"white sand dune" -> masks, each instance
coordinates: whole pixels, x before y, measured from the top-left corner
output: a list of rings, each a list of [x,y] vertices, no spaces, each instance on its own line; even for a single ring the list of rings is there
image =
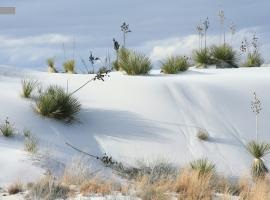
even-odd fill
[[[266,142],[270,142],[270,125],[269,121],[270,113],[270,68],[266,67],[257,68],[223,69],[191,69],[183,74],[173,75],[162,75],[154,71],[150,76],[127,76],[117,72],[112,72],[105,82],[97,81],[90,84],[75,94],[82,104],[82,109],[78,116],[78,121],[68,125],[55,120],[41,117],[33,111],[34,102],[20,98],[21,82],[22,77],[30,77],[38,80],[45,85],[56,84],[66,87],[68,80],[69,91],[73,91],[89,79],[91,75],[50,74],[42,72],[26,71],[5,67],[0,67],[0,88],[1,94],[0,103],[1,107],[0,114],[1,121],[8,117],[18,130],[29,129],[39,138],[39,146],[41,151],[55,162],[55,169],[63,167],[77,152],[64,144],[68,142],[92,154],[101,155],[105,152],[115,159],[131,164],[140,159],[149,160],[164,159],[182,166],[195,159],[206,157],[215,163],[218,171],[229,176],[238,176],[248,173],[252,159],[244,147],[248,141],[255,139],[255,116],[250,109],[253,92],[256,91],[262,102],[263,109],[259,117],[259,139]],[[45,171],[40,165],[32,160],[23,150],[23,138],[18,137],[6,139],[1,136],[0,141],[0,185],[4,185],[17,179],[26,180],[37,177]],[[212,138],[206,142],[199,142],[196,136],[199,127],[207,130]],[[270,164],[267,159],[265,163]]]

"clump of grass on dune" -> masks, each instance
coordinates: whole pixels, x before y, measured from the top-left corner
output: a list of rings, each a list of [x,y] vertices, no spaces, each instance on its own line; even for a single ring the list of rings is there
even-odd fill
[[[18,182],[14,182],[16,183],[13,183],[10,185],[9,186],[7,189],[9,194],[12,195],[19,193],[23,191],[23,187],[22,183]]]
[[[193,51],[193,59],[195,62],[197,67],[201,68],[205,68],[209,65],[213,64],[213,62],[211,58],[211,54],[209,49],[207,48],[203,49]]]
[[[246,62],[242,65],[245,67],[260,67],[263,63],[264,62],[262,56],[261,58],[261,54],[257,52],[252,52],[254,53],[249,53],[247,54],[247,58]]]
[[[259,178],[263,178],[268,172],[268,169],[265,164],[263,160],[263,157],[268,154],[270,153],[270,144],[266,143],[261,143],[253,141],[249,143],[248,142],[247,149],[248,151],[254,158],[251,168],[251,173],[255,179]]]
[[[210,162],[206,159],[200,159],[198,160],[192,161],[190,164],[191,169],[199,172],[200,175],[206,175],[204,174],[214,173],[215,167],[215,165]]]
[[[21,81],[22,85],[22,97],[26,98],[30,98],[33,91],[34,91],[38,84],[38,82],[34,80],[27,80],[25,79]]]
[[[224,68],[233,67],[237,67],[237,57],[236,53],[230,45],[226,44],[218,46],[215,45],[211,47],[211,54],[214,64],[218,65],[216,66],[219,67]]]
[[[15,134],[15,130],[13,125],[12,125],[8,119],[7,117],[6,119],[0,126],[0,132],[1,132],[3,136],[7,137],[11,137]]]
[[[53,73],[57,73],[57,71],[55,67],[55,58],[48,58],[46,62],[47,62],[48,68],[48,72]]]
[[[50,86],[43,92],[39,95],[36,101],[36,111],[40,114],[44,116],[58,119],[62,120],[69,121],[73,120],[76,114],[80,111],[81,105],[77,99],[68,93],[61,87],[55,85],[51,85],[53,86]]]
[[[152,65],[150,59],[146,55],[130,50],[123,48],[119,51],[117,68],[118,66],[119,70],[121,70],[125,71],[128,75],[144,75],[149,73],[152,68]]]
[[[201,129],[199,129],[197,133],[197,138],[202,141],[206,141],[209,140],[209,132],[208,134],[207,130]]]
[[[71,74],[75,73],[75,60],[71,59],[73,60],[68,60],[63,63],[64,71],[67,73],[71,73]]]
[[[189,68],[188,58],[185,56],[172,56],[168,58],[163,62],[162,63],[161,71],[164,73],[169,74],[174,74],[185,71]]]

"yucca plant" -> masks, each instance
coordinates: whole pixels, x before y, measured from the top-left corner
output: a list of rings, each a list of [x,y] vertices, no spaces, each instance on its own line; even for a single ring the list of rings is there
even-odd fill
[[[57,73],[57,71],[55,67],[55,59],[53,58],[48,58],[46,62],[47,62],[48,68],[48,72],[53,73]]]
[[[9,121],[7,117],[4,123],[0,125],[0,131],[2,134],[2,135],[6,137],[10,137],[14,135],[15,131],[13,126]]]
[[[188,58],[185,56],[172,56],[168,58],[163,62],[162,63],[161,71],[164,73],[169,74],[174,74],[185,71],[189,68]]]
[[[197,133],[197,138],[202,141],[206,141],[209,140],[209,132],[208,134],[207,130],[201,129],[199,129]]]
[[[206,49],[202,49],[196,50],[193,52],[193,59],[195,62],[197,67],[200,67],[205,68],[209,65],[213,64],[212,60],[211,59],[210,51],[207,47]]]
[[[197,171],[198,171],[200,176],[209,174],[214,172],[215,168],[215,165],[210,162],[206,159],[200,159],[198,160],[192,161],[190,164],[191,169]]]
[[[30,98],[32,93],[37,86],[37,83],[39,82],[32,80],[27,80],[25,79],[21,81],[22,87],[22,97],[26,98]]]
[[[146,55],[133,51],[123,48],[119,51],[119,58],[118,63],[119,69],[124,71],[129,75],[141,75],[148,74],[151,69],[152,69],[152,65],[150,60]]]
[[[268,169],[264,163],[263,158],[263,157],[270,153],[270,144],[266,143],[262,143],[254,141],[250,141],[252,142],[248,143],[247,148],[248,151],[254,158],[253,162],[251,166],[251,173],[254,178],[258,178],[266,176],[265,175],[268,171]]]
[[[71,59],[73,60],[68,60],[63,63],[63,66],[66,73],[73,73],[71,74],[75,73],[75,60]]]
[[[63,88],[55,85],[51,85],[53,86],[50,86],[43,92],[39,95],[36,101],[36,111],[40,114],[47,117],[50,117],[70,122],[80,110],[81,106],[81,105],[77,99],[70,94],[66,92]]]
[[[262,65],[263,63],[263,58],[262,58],[260,53],[256,52],[251,52],[253,53],[248,53],[247,55],[247,59],[245,63],[242,65],[245,67],[258,67]]]
[[[226,44],[218,46],[215,46],[217,45],[212,46],[211,51],[211,56],[213,59],[214,64],[215,64],[218,66],[216,67],[227,68],[237,67],[237,57],[236,53],[230,45]]]

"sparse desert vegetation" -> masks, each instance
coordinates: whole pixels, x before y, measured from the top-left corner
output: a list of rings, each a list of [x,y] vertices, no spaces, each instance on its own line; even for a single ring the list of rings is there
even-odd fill
[[[22,96],[25,98],[30,98],[32,94],[32,93],[36,88],[38,84],[37,81],[33,80],[27,80],[25,79],[21,81],[22,85]]]
[[[75,60],[71,59],[73,60],[68,60],[63,63],[64,71],[67,73],[74,74],[75,72]]]
[[[172,56],[168,58],[163,62],[162,63],[161,71],[164,73],[169,74],[174,74],[188,70],[189,65],[188,61],[188,57],[184,56]]]
[[[40,114],[47,117],[50,117],[62,120],[69,121],[75,118],[75,115],[80,111],[81,105],[77,99],[68,93],[61,87],[54,85],[52,85],[47,88],[44,92],[39,95],[36,101],[36,111]]]
[[[2,135],[6,137],[11,137],[15,134],[15,130],[13,124],[12,125],[8,118],[7,117],[3,123],[2,121],[2,124],[0,126],[0,130]]]

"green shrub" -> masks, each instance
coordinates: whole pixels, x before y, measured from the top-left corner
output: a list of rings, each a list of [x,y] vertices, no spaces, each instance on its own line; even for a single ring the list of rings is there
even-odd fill
[[[75,73],[75,60],[71,59],[73,60],[68,60],[65,62],[63,64],[64,69],[66,73]]]
[[[129,75],[139,75],[148,74],[152,67],[150,59],[146,56],[142,54],[123,48],[119,50],[118,64],[119,70],[123,70],[124,71]]]
[[[164,63],[163,61],[162,64],[161,70],[163,73],[170,74],[174,74],[185,71],[189,68],[188,58],[184,56],[173,56],[166,59]]]
[[[57,71],[55,67],[55,58],[49,58],[46,60],[48,67],[48,72],[53,73],[57,73]]]
[[[50,117],[58,119],[67,121],[71,121],[80,110],[81,106],[81,105],[77,99],[71,95],[67,93],[66,93],[64,89],[58,86],[54,85],[50,86],[43,92],[39,95],[36,101],[36,111],[40,114],[47,117]]]
[[[263,63],[263,59],[259,53],[258,52],[254,52],[252,53],[248,53],[246,62],[242,65],[245,67],[258,67],[262,65]]]
[[[13,126],[9,121],[7,117],[4,123],[0,125],[0,131],[2,134],[2,135],[6,137],[10,137],[14,135],[15,131]]]
[[[192,170],[198,171],[200,175],[206,175],[214,172],[215,168],[215,165],[210,162],[206,159],[198,159],[200,160],[196,160],[190,163],[190,166]]]
[[[217,65],[217,67],[225,68],[236,67],[237,67],[237,55],[236,53],[230,45],[226,44],[225,45],[215,46],[217,45],[212,46],[211,50],[211,54],[213,61],[213,63]]]
[[[251,168],[251,173],[254,178],[264,177],[265,175],[268,171],[268,169],[264,163],[262,159],[265,156],[270,153],[270,144],[266,143],[260,143],[253,141],[249,143],[248,142],[247,149],[248,151],[254,158]]]
[[[205,49],[195,50],[193,53],[193,59],[195,62],[197,67],[200,67],[205,68],[209,65],[213,64],[213,62],[211,58],[210,50],[207,48]]]
[[[31,80],[23,80],[21,81],[22,85],[22,96],[26,98],[30,98],[31,95],[34,90],[37,86],[37,81]]]

